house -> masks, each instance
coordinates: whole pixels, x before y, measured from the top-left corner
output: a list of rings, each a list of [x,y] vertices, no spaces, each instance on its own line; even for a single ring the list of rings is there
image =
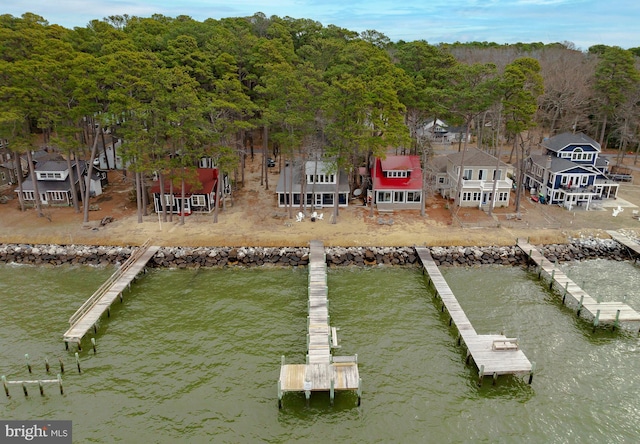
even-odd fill
[[[453,127],[441,120],[436,118],[429,118],[423,126],[417,130],[416,135],[419,138],[424,138],[441,143],[451,143],[464,142],[466,137],[468,143],[471,141],[471,136],[467,132],[466,126],[459,126]]]
[[[374,203],[379,210],[421,209],[423,190],[423,176],[419,156],[388,156],[384,159],[374,158],[375,163],[370,172],[373,181]]]
[[[84,181],[90,183],[90,195],[98,195],[102,193],[102,185],[106,179],[106,172],[96,171],[91,180],[86,180],[87,168],[86,161],[78,161],[78,168],[75,160],[70,163],[73,171],[73,183],[71,183],[67,160],[50,160],[38,164],[35,168],[34,172],[36,176],[38,190],[41,203],[46,205],[69,206],[73,204],[73,197],[78,197],[81,191],[80,184],[77,172],[79,168]],[[22,199],[27,204],[35,204],[34,185],[33,177],[30,177],[22,183]],[[21,189],[16,189],[15,192],[19,194]]]
[[[617,197],[619,184],[608,177],[608,160],[600,157],[601,148],[599,143],[582,133],[563,133],[543,141],[541,145],[543,152],[529,156],[525,162],[525,186],[531,193],[534,198],[538,198],[545,203],[561,205],[571,210],[574,206],[583,206],[587,210],[592,201]]]
[[[18,173],[13,156],[15,155],[8,149],[6,140],[0,139],[0,186],[16,184],[18,181]],[[28,172],[28,165],[25,155],[20,158],[22,177],[25,177]]]
[[[459,206],[466,207],[488,208],[491,203],[495,207],[508,206],[513,183],[509,176],[513,175],[513,167],[497,159],[496,157],[476,148],[467,148],[466,152],[461,152],[448,155],[439,163],[440,167],[436,177],[436,187],[442,196],[449,199],[457,199]],[[495,185],[496,199],[492,199]],[[462,181],[458,180],[462,174]]]
[[[185,199],[182,198],[182,189],[181,184],[174,184],[172,194],[171,191],[171,183],[169,179],[165,179],[163,183],[165,192],[161,194],[159,181],[155,181],[149,191],[153,196],[154,208],[157,213],[162,212],[161,196],[164,194],[165,205],[166,211],[178,214],[183,212],[187,215],[193,212],[205,213],[209,213],[215,208],[216,200],[216,192],[219,174],[217,169],[213,168],[196,168],[197,178],[194,182],[185,181]],[[223,194],[228,187],[224,186]]]
[[[305,204],[311,208],[333,207],[336,188],[338,192],[338,206],[347,207],[350,190],[347,174],[342,170],[337,174],[331,163],[323,161],[313,161],[299,162],[291,164],[285,166],[280,175],[276,189],[278,201],[278,207],[285,207],[289,205],[292,195],[292,202],[295,207],[300,205],[304,185]]]

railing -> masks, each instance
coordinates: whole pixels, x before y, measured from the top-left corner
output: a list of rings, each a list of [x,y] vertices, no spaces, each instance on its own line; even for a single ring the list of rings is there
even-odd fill
[[[110,276],[88,300],[84,302],[80,308],[68,319],[71,327],[88,312],[92,309],[95,305],[109,290],[116,281],[129,269],[146,250],[150,243],[150,238],[146,242],[133,252],[127,260]]]

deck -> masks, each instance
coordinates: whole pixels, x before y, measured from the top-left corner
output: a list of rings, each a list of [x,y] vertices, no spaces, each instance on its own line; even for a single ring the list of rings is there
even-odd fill
[[[549,287],[558,291],[562,296],[562,303],[576,309],[578,316],[582,316],[593,322],[594,328],[601,324],[610,324],[615,328],[627,323],[635,329],[640,325],[640,314],[623,302],[600,302],[592,297],[565,275],[563,271],[553,263],[544,257],[542,253],[524,239],[518,239],[517,244],[537,267],[539,277],[547,276],[550,282]]]
[[[436,289],[436,294],[442,301],[442,311],[447,310],[450,318],[450,325],[455,325],[459,332],[458,343],[463,342],[467,349],[467,363],[471,357],[479,371],[479,384],[485,375],[493,376],[494,380],[500,375],[529,375],[529,382],[532,382],[532,373],[535,368],[520,349],[517,338],[512,338],[502,335],[478,335],[434,261],[427,247],[416,247],[416,251],[423,265],[423,271],[429,275],[429,282]]]
[[[160,248],[159,246],[149,246],[147,242],[132,253],[129,258],[69,319],[70,328],[64,333],[63,338],[67,347],[70,342],[77,343],[79,347],[82,339],[90,329],[96,330],[96,325],[100,318],[105,312],[109,313],[111,305],[118,297],[122,300],[122,293],[145,267],[148,262]]]
[[[330,327],[330,319],[328,307],[328,293],[326,263],[326,258],[322,242],[316,241],[311,241],[309,259],[307,337],[307,352],[305,364],[285,364],[283,355],[278,386],[279,407],[282,407],[282,400],[284,392],[304,392],[308,401],[312,391],[328,391],[332,403],[335,391],[346,390],[358,392],[358,404],[360,400],[360,394],[361,382],[358,370],[357,356],[332,356],[331,348],[338,348],[337,327]]]
[[[627,248],[632,251],[638,256],[640,256],[640,244],[634,240],[616,231],[609,230],[605,232],[610,235],[612,239],[623,245]]]

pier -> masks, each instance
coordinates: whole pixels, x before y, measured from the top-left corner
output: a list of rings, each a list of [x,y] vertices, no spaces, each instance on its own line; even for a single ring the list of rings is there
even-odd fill
[[[423,265],[423,273],[427,273],[429,277],[429,284],[434,286],[436,294],[442,302],[442,313],[446,309],[449,315],[449,325],[455,325],[458,331],[458,345],[464,344],[467,349],[466,360],[467,364],[472,359],[478,370],[479,378],[477,383],[481,384],[484,376],[492,376],[494,384],[499,375],[529,375],[529,384],[532,380],[535,364],[530,362],[519,347],[518,338],[512,338],[502,335],[478,335],[434,261],[427,247],[416,247],[416,251]]]
[[[610,235],[612,239],[624,246],[635,254],[635,261],[637,261],[637,257],[640,256],[640,244],[634,240],[616,231],[609,230],[605,232]]]
[[[582,316],[593,322],[593,330],[601,324],[612,325],[614,329],[625,323],[633,324],[637,328],[640,323],[640,314],[623,302],[600,302],[589,295],[580,287],[565,275],[563,271],[553,263],[544,257],[542,253],[527,241],[523,239],[517,239],[517,245],[529,258],[537,268],[538,277],[542,279],[543,275],[549,278],[549,289],[556,289],[562,296],[562,304],[576,308],[577,317]]]
[[[70,328],[64,333],[63,338],[67,349],[70,342],[77,343],[80,350],[81,340],[91,328],[97,331],[97,322],[105,312],[110,316],[110,307],[117,298],[123,299],[123,292],[144,268],[148,262],[160,248],[159,246],[150,246],[148,241],[135,250],[127,260],[116,271],[69,319]]]
[[[323,243],[319,241],[311,241],[309,259],[307,337],[307,352],[305,364],[285,364],[285,357],[282,355],[280,374],[278,382],[278,404],[281,409],[283,395],[287,392],[304,392],[308,403],[312,392],[329,392],[331,401],[333,405],[335,391],[356,391],[358,395],[358,406],[361,399],[361,381],[358,370],[357,355],[351,356],[332,356],[331,348],[339,348],[336,327],[331,327],[329,322],[327,272],[326,258]]]

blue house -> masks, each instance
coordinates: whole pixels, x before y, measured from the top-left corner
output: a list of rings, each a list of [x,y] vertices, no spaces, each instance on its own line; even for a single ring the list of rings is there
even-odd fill
[[[535,200],[539,198],[541,202],[561,205],[569,209],[578,206],[588,209],[591,202],[595,200],[617,198],[619,184],[608,177],[608,160],[599,157],[601,150],[600,144],[582,133],[564,133],[544,140],[541,145],[543,154],[534,154],[528,157],[525,162],[525,187],[530,190]]]

